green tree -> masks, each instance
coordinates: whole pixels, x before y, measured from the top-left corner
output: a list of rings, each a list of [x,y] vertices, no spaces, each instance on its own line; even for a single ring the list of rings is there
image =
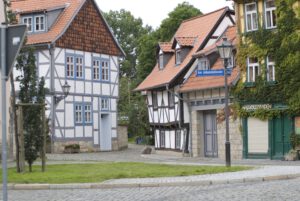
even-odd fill
[[[185,20],[202,14],[200,10],[186,2],[177,5],[177,6],[173,11],[168,14],[168,18],[164,19],[161,24],[159,28],[153,32],[144,36],[139,40],[139,44],[137,49],[138,55],[138,81],[140,82],[145,79],[147,75],[151,72],[156,62],[156,50],[158,42],[163,42],[170,41],[179,27],[181,23]]]
[[[183,2],[183,3],[177,5],[177,6],[173,11],[168,14],[168,18],[164,19],[161,24],[158,30],[157,29],[159,40],[162,41],[170,41],[173,36],[180,25],[184,20],[189,19],[198,15],[200,15],[203,13],[198,9],[196,8],[192,5],[187,2]]]
[[[44,86],[45,82],[43,77],[39,82],[37,75],[36,69],[34,52],[33,48],[25,47],[21,51],[17,59],[16,69],[21,72],[21,76],[16,79],[20,82],[20,87],[19,98],[21,103],[28,103],[23,108],[23,120],[24,137],[25,155],[25,159],[29,166],[29,171],[32,172],[32,164],[38,157],[43,145],[43,132],[42,128],[43,123],[42,121],[41,106],[35,105],[33,104],[40,103],[44,103],[45,99],[45,90]]]
[[[127,57],[121,62],[120,75],[132,78],[136,77],[136,62],[137,58],[136,51],[136,46],[137,48],[139,38],[145,34],[151,31],[151,27],[147,26],[143,27],[143,22],[141,18],[136,18],[128,11],[122,9],[119,11],[109,11],[108,13],[104,13],[105,18],[112,29],[115,36],[119,42]]]

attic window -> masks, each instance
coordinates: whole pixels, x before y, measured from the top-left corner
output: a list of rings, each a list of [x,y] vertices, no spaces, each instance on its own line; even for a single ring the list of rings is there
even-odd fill
[[[158,60],[159,64],[159,68],[161,71],[164,67],[164,57],[163,59],[164,55],[163,57],[163,52],[161,49],[159,53],[159,59],[158,57],[159,62]]]
[[[38,32],[42,32],[46,30],[46,24],[45,15],[44,15],[38,14],[40,15],[30,15],[24,16],[20,19],[22,19],[21,23],[27,25],[27,28],[29,33]]]
[[[176,61],[176,65],[182,64],[181,63],[181,54],[180,56],[181,51],[180,47],[177,43],[176,47],[175,56]]]
[[[209,68],[209,62],[207,58],[201,58],[199,59],[198,60],[198,70],[208,70]]]

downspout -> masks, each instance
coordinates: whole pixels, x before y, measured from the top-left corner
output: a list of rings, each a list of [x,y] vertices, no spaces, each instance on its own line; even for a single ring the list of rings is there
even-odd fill
[[[54,153],[54,147],[55,129],[55,91],[54,74],[54,50],[55,46],[52,42],[51,44],[48,44],[48,48],[50,57],[50,86],[51,104],[51,153]]]

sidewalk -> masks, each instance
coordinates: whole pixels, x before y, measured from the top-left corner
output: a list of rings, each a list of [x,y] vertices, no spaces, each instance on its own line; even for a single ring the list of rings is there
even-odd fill
[[[122,179],[117,179],[105,181],[101,183],[71,184],[10,184],[8,189],[15,190],[30,190],[63,189],[76,189],[115,188],[148,187],[178,186],[211,185],[217,184],[236,183],[261,182],[274,180],[289,179],[300,177],[300,161],[284,161],[262,160],[252,160],[233,160],[231,165],[242,165],[253,166],[254,169],[245,171],[235,172],[231,172],[208,175],[174,177],[152,178]],[[148,155],[141,155],[141,152],[144,146],[136,145],[130,145],[128,149],[118,152],[83,153],[79,154],[51,154],[47,155],[48,159],[47,164],[89,163],[106,162],[112,161],[117,162],[133,162],[156,163],[165,164],[188,165],[224,165],[225,161],[213,158],[198,158],[182,157],[171,155],[152,154]]]

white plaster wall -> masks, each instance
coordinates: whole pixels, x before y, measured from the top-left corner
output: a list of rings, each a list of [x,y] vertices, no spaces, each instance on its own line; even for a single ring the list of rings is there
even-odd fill
[[[93,135],[93,127],[91,126],[86,126],[84,127],[85,131],[85,137],[92,137]]]

